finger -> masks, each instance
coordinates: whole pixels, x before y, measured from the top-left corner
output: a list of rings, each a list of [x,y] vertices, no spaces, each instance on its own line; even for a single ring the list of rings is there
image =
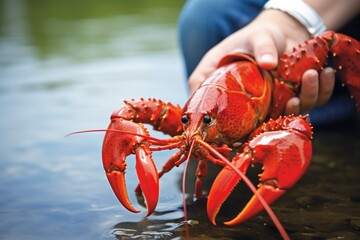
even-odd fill
[[[259,66],[265,69],[272,69],[276,67],[278,63],[278,51],[275,43],[270,34],[261,34],[261,36],[257,36],[253,38],[252,45],[253,43],[253,48],[254,56]]]
[[[318,99],[319,87],[319,79],[318,81],[319,76],[316,70],[310,69],[312,70],[307,70],[304,74],[302,78],[302,84],[300,94],[299,96],[300,100],[300,112],[305,112],[311,110],[316,104]]]
[[[330,98],[333,92],[335,83],[335,73],[332,67],[327,67],[320,73],[319,92],[318,99],[316,105],[317,106],[321,106],[325,104]]]
[[[290,114],[299,115],[300,113],[300,99],[297,97],[293,97],[295,98],[292,98],[287,102],[285,110],[285,115],[292,115]]]

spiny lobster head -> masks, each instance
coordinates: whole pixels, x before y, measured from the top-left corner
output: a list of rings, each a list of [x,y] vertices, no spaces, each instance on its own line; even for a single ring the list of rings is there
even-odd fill
[[[190,98],[183,109],[182,121],[184,125],[184,133],[190,143],[195,136],[201,137],[201,139],[210,144],[219,145],[225,144],[229,146],[233,145],[237,145],[263,121],[267,113],[267,108],[270,102],[269,84],[263,78],[262,74],[254,62],[245,57],[241,60],[237,59],[236,63],[225,64],[217,69],[200,87]],[[248,82],[256,83],[257,88],[252,87]]]
[[[181,120],[184,126],[184,132],[183,134],[190,144],[194,138],[200,139],[210,143],[214,142],[217,137],[215,136],[220,136],[217,127],[216,115],[216,111],[210,111],[194,112],[186,110],[182,116]]]

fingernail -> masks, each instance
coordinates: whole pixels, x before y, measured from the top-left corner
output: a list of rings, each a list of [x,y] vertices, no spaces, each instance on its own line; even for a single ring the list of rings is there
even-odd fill
[[[261,56],[260,58],[262,62],[274,62],[275,60],[272,54],[266,53],[262,55]]]
[[[312,84],[316,84],[318,81],[318,76],[317,72],[314,71],[314,73],[313,71],[309,77],[309,83]]]
[[[322,73],[323,73],[324,76],[325,74],[325,80],[329,81],[332,80],[333,80],[335,71],[334,70],[333,68],[329,67],[328,67],[324,69]]]

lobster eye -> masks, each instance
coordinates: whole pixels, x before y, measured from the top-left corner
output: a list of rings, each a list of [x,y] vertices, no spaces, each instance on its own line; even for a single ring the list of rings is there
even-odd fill
[[[189,119],[187,115],[183,115],[181,118],[181,121],[183,124],[187,124],[189,120]]]
[[[209,115],[205,115],[203,118],[203,122],[206,124],[209,124],[211,121],[211,117]]]

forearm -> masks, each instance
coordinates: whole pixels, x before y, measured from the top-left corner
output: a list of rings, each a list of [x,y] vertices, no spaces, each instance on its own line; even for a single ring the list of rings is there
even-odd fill
[[[321,17],[323,21],[325,26],[330,30],[337,30],[343,26],[355,16],[360,12],[360,0],[304,0],[306,3],[316,10]]]

